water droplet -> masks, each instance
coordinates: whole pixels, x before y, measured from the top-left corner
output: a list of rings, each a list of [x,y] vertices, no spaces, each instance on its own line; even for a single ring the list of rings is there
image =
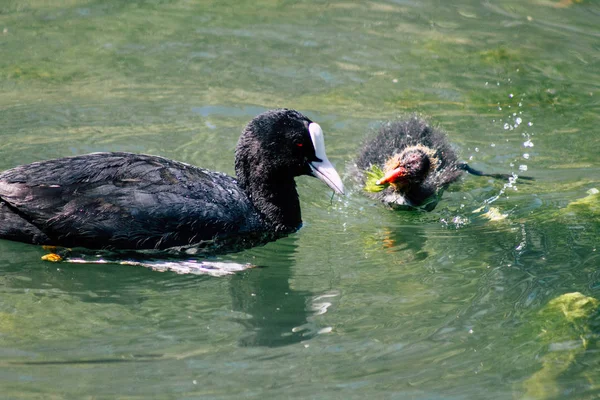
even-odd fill
[[[522,171],[527,171],[528,168],[527,165],[519,165],[519,170]]]
[[[534,147],[534,145],[532,141],[530,140],[528,140],[523,143],[524,148],[525,147]]]
[[[522,119],[519,117],[518,116],[515,120],[516,125],[520,125],[522,123]]]
[[[530,157],[529,153],[524,153],[523,156],[523,158],[527,159],[531,158]]]
[[[495,143],[490,143],[492,144],[489,146],[494,147],[497,145]]]
[[[528,126],[532,126],[534,124],[532,122],[528,122]]]
[[[479,148],[476,147],[475,150],[475,152],[479,152]]]
[[[507,130],[510,128],[510,125],[507,123],[504,124],[504,129]]]
[[[513,94],[511,94],[513,93],[509,94],[509,98],[513,98]]]

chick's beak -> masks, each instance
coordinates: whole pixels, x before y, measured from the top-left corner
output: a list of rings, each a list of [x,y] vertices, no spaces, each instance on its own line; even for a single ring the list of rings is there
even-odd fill
[[[384,177],[376,182],[377,185],[382,185],[390,183],[393,183],[399,180],[407,175],[407,171],[406,168],[400,166],[390,171],[386,174],[385,173]]]

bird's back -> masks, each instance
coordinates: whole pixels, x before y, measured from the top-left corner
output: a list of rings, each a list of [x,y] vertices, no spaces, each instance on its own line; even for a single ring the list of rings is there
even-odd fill
[[[247,196],[232,177],[160,157],[125,153],[96,153],[47,161],[17,167],[0,174],[0,199],[5,203],[0,210],[6,220],[17,216],[47,235],[47,244],[96,248],[139,249],[160,249],[193,244],[233,235],[259,233],[266,228]],[[11,231],[12,237],[0,227],[0,236],[15,240],[15,231]],[[32,241],[24,232],[23,241]]]

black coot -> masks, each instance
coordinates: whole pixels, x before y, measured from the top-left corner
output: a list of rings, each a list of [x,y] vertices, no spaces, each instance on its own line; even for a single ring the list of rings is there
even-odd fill
[[[0,174],[0,238],[35,244],[98,249],[143,249],[194,248],[209,252],[234,251],[273,240],[297,230],[301,224],[301,213],[294,177],[304,175],[317,177],[338,193],[344,193],[341,179],[325,155],[323,133],[319,125],[295,110],[277,109],[258,115],[244,129],[235,151],[235,166],[237,180],[227,175],[156,156],[125,153],[98,153],[39,162],[17,167]]]
[[[508,179],[513,175],[501,174],[485,174],[457,161],[457,157],[444,133],[432,127],[424,120],[416,116],[383,124],[377,134],[365,143],[356,161],[356,172],[368,195],[397,209],[412,209],[419,208],[430,211],[435,208],[444,189],[459,178],[464,171],[481,176],[488,176],[500,179]],[[532,179],[528,177],[521,177],[525,179]]]

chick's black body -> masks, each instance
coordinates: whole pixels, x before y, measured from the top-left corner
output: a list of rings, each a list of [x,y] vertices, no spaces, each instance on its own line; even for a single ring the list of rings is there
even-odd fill
[[[234,250],[272,240],[298,229],[301,224],[301,214],[293,177],[310,173],[309,163],[316,157],[307,128],[311,121],[296,111],[281,109],[261,114],[248,124],[241,136],[236,152],[236,171],[239,181],[227,175],[156,156],[122,153],[97,153],[40,162],[17,167],[0,174],[0,238],[30,243],[75,247],[122,249],[165,249],[174,247],[197,246],[211,251],[229,247]]]
[[[375,166],[382,170],[386,170],[386,164],[393,163],[395,159],[407,168],[407,173],[401,186],[390,185],[381,191],[374,193],[368,193],[369,196],[397,208],[411,208],[426,205],[427,210],[433,209],[437,203],[436,198],[447,185],[458,179],[463,172],[462,164],[458,164],[456,155],[448,142],[445,134],[432,127],[425,121],[413,115],[408,119],[389,122],[382,125],[378,133],[372,138],[366,141],[356,161],[357,172],[360,180],[364,183],[366,177],[364,172]]]

